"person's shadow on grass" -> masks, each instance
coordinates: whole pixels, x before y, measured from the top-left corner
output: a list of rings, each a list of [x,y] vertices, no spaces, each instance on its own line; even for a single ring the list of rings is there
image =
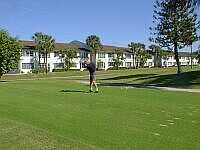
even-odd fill
[[[59,92],[68,93],[91,93],[88,91],[80,90],[66,89],[67,90],[62,90]]]

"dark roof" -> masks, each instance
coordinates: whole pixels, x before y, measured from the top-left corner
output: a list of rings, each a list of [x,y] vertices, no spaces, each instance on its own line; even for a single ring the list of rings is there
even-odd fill
[[[190,53],[188,52],[179,52],[179,56],[182,57],[189,57],[190,55]]]
[[[101,51],[107,52],[111,52],[112,53],[116,51],[114,50],[121,50],[125,52],[130,52],[128,48],[120,47],[113,46],[103,45],[103,47]]]
[[[83,49],[85,49],[89,50],[90,49],[85,43],[78,41],[75,40],[75,41],[70,42],[69,44],[75,45]]]
[[[56,51],[68,48],[76,48],[76,49],[89,51],[89,47],[84,43],[79,41],[73,41],[69,43],[56,43],[55,46],[54,51]],[[116,51],[114,50],[121,50],[127,52],[129,52],[128,48],[120,47],[113,46],[103,45],[103,47],[100,51],[104,52],[108,52],[112,53]],[[32,48],[34,49],[36,45],[34,41],[21,41],[21,42],[25,48]]]
[[[78,46],[73,44],[68,43],[70,44],[64,43],[55,43],[55,46],[54,51],[56,51],[68,48],[73,48],[80,49],[78,48],[82,49]],[[21,41],[22,45],[26,48],[28,47],[29,48],[33,48],[34,49],[36,45],[37,44],[33,41]]]

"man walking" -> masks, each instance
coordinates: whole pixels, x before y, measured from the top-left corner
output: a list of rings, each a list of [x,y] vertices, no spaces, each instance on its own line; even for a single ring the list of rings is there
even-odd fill
[[[92,89],[93,85],[94,85],[96,89],[96,91],[94,92],[98,93],[98,88],[96,82],[96,78],[95,74],[96,70],[96,66],[93,62],[89,62],[91,61],[87,58],[84,63],[86,68],[87,68],[90,74],[90,92],[93,92],[93,87]]]

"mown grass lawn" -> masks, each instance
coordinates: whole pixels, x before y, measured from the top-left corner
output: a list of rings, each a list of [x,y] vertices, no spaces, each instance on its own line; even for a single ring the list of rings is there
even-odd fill
[[[98,149],[109,150],[133,150],[131,149],[141,150],[198,150],[200,147],[200,94],[196,93],[174,92],[156,90],[139,88],[131,89],[126,89],[118,87],[113,88],[109,87],[100,87],[100,93],[87,93],[88,89],[86,85],[79,84],[65,79],[46,79],[44,80],[22,81],[14,81],[0,82],[0,149],[5,150],[10,149],[14,150],[39,149],[51,149],[94,150]]]

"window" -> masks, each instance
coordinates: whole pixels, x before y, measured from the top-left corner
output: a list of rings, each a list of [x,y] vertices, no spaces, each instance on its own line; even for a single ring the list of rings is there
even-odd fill
[[[44,53],[41,53],[40,56],[40,58],[44,58],[45,54],[44,56]],[[47,56],[47,58],[50,58],[50,53],[48,53]]]
[[[30,50],[24,50],[23,52],[23,56],[27,57],[31,57],[29,56],[33,57],[34,55],[34,51]]]
[[[108,66],[114,66],[114,62],[108,62]]]
[[[88,53],[84,52],[80,52],[80,58],[87,58],[88,57]]]
[[[30,54],[31,53],[27,50],[26,52],[25,50],[25,56],[27,56],[27,58]]]
[[[168,66],[172,66],[172,62],[168,62]]]
[[[45,68],[45,64],[44,63],[40,63],[39,67],[40,65],[40,68]]]
[[[98,53],[98,58],[105,58],[105,53]]]
[[[152,66],[152,62],[150,62],[149,61],[148,66]],[[165,61],[164,63],[166,63]]]
[[[77,63],[72,63],[72,66],[70,67],[76,68],[77,67]]]
[[[34,55],[33,51],[30,51],[30,56],[33,57]]]
[[[22,63],[22,69],[33,69],[34,68],[34,64],[32,63]]]
[[[40,53],[40,58],[44,58],[44,53]]]
[[[108,57],[110,58],[114,58],[114,53],[108,53]]]
[[[131,59],[131,54],[125,54],[126,59]]]
[[[175,67],[176,63],[175,61],[173,65],[174,65]]]
[[[54,57],[59,57],[59,52],[54,52]]]
[[[99,69],[105,68],[105,63],[103,62],[98,62],[97,64],[97,68],[101,68]]]
[[[64,68],[64,63],[54,63],[54,69],[60,69]]]
[[[131,67],[131,62],[127,62],[125,63],[126,67]]]

